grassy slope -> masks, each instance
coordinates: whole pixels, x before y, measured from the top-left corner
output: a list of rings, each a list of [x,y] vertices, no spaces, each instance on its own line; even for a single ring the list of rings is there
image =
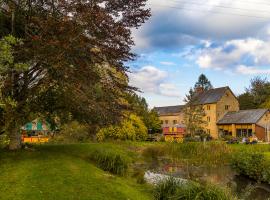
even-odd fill
[[[113,148],[124,153],[128,156],[131,156],[122,150],[119,146],[113,146],[109,144],[102,145],[92,144],[85,144],[81,145],[40,146],[34,151],[24,151],[15,153],[5,152],[0,152],[0,199],[7,200],[35,200],[44,199],[49,200],[53,199],[57,200],[61,199],[92,200],[114,200],[129,199],[131,200],[150,199],[150,193],[147,187],[136,184],[135,180],[114,176],[101,170],[91,163],[87,157],[90,152],[97,148]]]

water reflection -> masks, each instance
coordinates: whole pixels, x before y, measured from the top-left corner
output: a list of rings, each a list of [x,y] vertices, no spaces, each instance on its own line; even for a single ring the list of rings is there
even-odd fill
[[[175,177],[186,179],[197,181],[203,183],[207,183],[205,182],[211,183],[222,186],[226,186],[232,189],[232,190],[238,197],[242,199],[255,200],[266,200],[270,199],[270,185],[266,184],[258,183],[255,181],[242,176],[237,175],[229,166],[217,167],[216,168],[210,167],[199,167],[186,165],[172,164],[166,164],[161,166],[159,170],[160,173],[168,175],[171,175]]]

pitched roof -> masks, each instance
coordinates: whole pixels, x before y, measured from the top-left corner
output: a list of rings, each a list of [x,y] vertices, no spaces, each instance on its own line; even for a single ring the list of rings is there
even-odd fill
[[[251,110],[241,110],[237,112],[229,112],[216,124],[256,124],[263,116],[268,110],[269,109],[253,109]]]
[[[204,92],[197,95],[195,95],[195,104],[209,104],[218,102],[229,88],[230,91],[230,88],[228,87],[222,87],[220,88],[211,89],[209,90]]]
[[[176,105],[178,106],[174,106],[160,107],[155,107],[154,110],[160,115],[172,114],[179,113],[183,110],[184,106],[185,105]]]

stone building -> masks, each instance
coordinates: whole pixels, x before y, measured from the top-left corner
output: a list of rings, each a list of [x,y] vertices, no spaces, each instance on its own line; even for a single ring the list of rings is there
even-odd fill
[[[204,121],[206,122],[204,126],[204,130],[216,139],[223,135],[230,135],[235,137],[246,136],[251,134],[255,134],[262,140],[268,140],[268,130],[270,127],[270,115],[268,110],[266,109],[248,110],[244,111],[239,109],[239,103],[236,97],[229,87],[220,87],[222,88],[217,88],[206,91],[201,90],[197,90],[196,99],[194,106],[199,105],[203,106],[205,113]],[[183,114],[184,104],[179,106],[159,107],[155,108],[159,115],[163,125],[163,127],[169,127],[180,122],[179,124],[184,124],[184,112]]]

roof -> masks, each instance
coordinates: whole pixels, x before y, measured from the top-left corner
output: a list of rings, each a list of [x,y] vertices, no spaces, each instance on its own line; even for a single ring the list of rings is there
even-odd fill
[[[185,105],[178,105],[176,106],[159,107],[155,107],[154,109],[159,115],[163,115],[170,114],[179,113],[183,110],[184,106]]]
[[[195,95],[195,104],[209,104],[218,102],[223,96],[227,90],[231,90],[230,89],[229,87],[223,87],[219,88],[211,89],[209,90],[204,92],[197,95]]]
[[[268,110],[269,109],[253,109],[251,110],[241,110],[237,112],[229,112],[216,124],[256,124],[263,116]]]

